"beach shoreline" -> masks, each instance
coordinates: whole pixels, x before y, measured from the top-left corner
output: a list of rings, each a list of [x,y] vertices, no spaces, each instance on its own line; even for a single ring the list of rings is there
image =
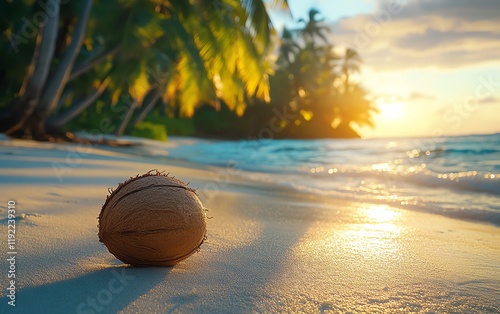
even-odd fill
[[[356,312],[499,312],[500,306],[497,297],[500,291],[500,228],[490,225],[465,221],[383,205],[339,200],[302,193],[269,183],[251,181],[227,169],[169,159],[167,154],[156,158],[134,157],[124,152],[128,149],[148,149],[144,147],[114,149],[12,140],[4,140],[0,146],[0,184],[2,191],[1,215],[6,217],[9,200],[16,202],[17,258],[15,313],[27,313],[42,309],[55,313],[133,312]],[[197,189],[201,200],[208,211],[207,239],[200,251],[172,268],[135,268],[124,265],[110,254],[97,238],[97,216],[109,190],[130,177],[154,169],[169,172]],[[9,263],[5,258],[0,262],[2,287],[7,287]],[[0,312],[13,312],[4,288],[0,300]],[[6,247],[7,220],[2,217],[2,247]]]

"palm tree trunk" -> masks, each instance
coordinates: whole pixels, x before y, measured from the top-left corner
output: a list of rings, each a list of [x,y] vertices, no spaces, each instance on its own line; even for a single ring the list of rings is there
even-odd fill
[[[26,74],[23,80],[21,87],[19,91],[19,95],[23,95],[26,91],[30,82],[32,82],[33,77],[36,67],[40,52],[41,48],[42,39],[42,35],[44,26],[42,23],[39,28],[39,33],[37,34],[35,46],[33,55],[29,66]]]
[[[96,57],[92,58],[81,64],[76,65],[71,73],[69,79],[68,77],[68,82],[73,80],[85,73],[99,63],[105,60],[109,57],[113,56],[118,52],[119,48],[118,46],[103,54]]]
[[[43,133],[44,123],[49,114],[56,108],[59,99],[70,75],[74,63],[82,45],[92,5],[93,0],[86,0],[84,7],[75,28],[72,38],[71,43],[62,58],[54,74],[47,83],[39,103],[35,109],[31,122],[37,133]]]
[[[54,13],[49,15],[48,16],[48,20],[43,28],[42,42],[40,48],[40,53],[32,79],[27,89],[33,89],[36,97],[39,97],[45,85],[47,79],[54,54],[57,40],[59,20],[59,13],[60,9],[59,0],[48,0],[46,4],[48,8],[51,4],[54,8]]]
[[[70,96],[74,95],[74,89],[72,88],[68,88],[67,90],[66,88],[59,100],[57,106],[56,110],[61,107],[64,103]]]
[[[126,127],[128,124],[135,110],[138,106],[138,102],[135,100],[134,100],[122,121],[122,122],[119,127],[115,133],[115,135],[119,136],[123,135],[124,132]]]
[[[151,100],[141,111],[135,120],[133,124],[135,126],[143,121],[144,119],[154,106],[157,102],[160,96],[160,92],[157,88],[157,90],[155,90],[154,94]]]
[[[45,85],[49,72],[51,63],[54,55],[57,38],[60,5],[57,0],[47,0],[46,6],[54,6],[53,14],[49,15],[45,24],[40,27],[33,58],[20,91],[20,96],[8,105],[4,114],[0,118],[1,131],[10,134],[22,128],[29,117],[37,106],[40,95]]]
[[[96,101],[101,94],[105,91],[111,80],[109,76],[103,80],[98,88],[89,95],[88,97],[77,103],[72,105],[72,106],[60,114],[54,117],[48,119],[47,124],[53,127],[59,128],[63,126],[78,115],[89,106]]]
[[[344,94],[347,94],[349,91],[349,72],[347,71],[345,71],[344,78],[345,78],[344,83]]]

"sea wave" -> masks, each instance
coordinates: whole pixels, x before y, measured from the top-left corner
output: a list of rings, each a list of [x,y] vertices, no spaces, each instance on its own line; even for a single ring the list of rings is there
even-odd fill
[[[464,192],[478,192],[487,193],[500,196],[500,173],[472,171],[441,173],[436,172],[426,169],[426,164],[421,164],[417,166],[400,166],[387,163],[382,163],[369,166],[351,166],[313,167],[306,171],[313,175],[320,177],[329,177],[343,181],[350,178],[375,178],[382,182],[386,182],[391,184],[402,183],[410,183],[418,186],[430,188],[445,188],[451,191]]]
[[[366,172],[339,170],[335,175],[328,175],[322,172],[306,175],[296,175],[275,174],[256,172],[244,172],[244,177],[252,180],[280,185],[307,194],[359,202],[388,205],[426,213],[442,215],[453,218],[488,223],[500,226],[500,206],[498,188],[500,188],[500,179],[488,179],[472,173],[464,174],[460,179],[438,178],[437,174],[430,172],[413,174],[404,176],[377,172]]]
[[[429,142],[429,139],[385,139],[363,140],[315,140],[309,141],[291,140],[239,141],[234,142],[201,140],[169,149],[169,157],[193,162],[237,169],[245,173],[246,177],[287,186],[296,190],[314,194],[358,201],[396,205],[405,208],[457,218],[487,222],[500,225],[500,148],[500,134],[479,136],[444,137],[427,149],[419,149],[417,143]]]

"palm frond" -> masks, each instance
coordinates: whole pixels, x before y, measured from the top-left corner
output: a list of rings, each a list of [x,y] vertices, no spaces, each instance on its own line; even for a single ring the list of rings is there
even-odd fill
[[[129,83],[129,93],[135,101],[137,101],[139,105],[142,104],[142,101],[149,91],[151,86],[150,85],[148,74],[143,64],[140,68],[139,73],[134,80]]]
[[[188,53],[183,53],[177,67],[179,74],[179,92],[181,105],[180,108],[180,112],[181,116],[191,117],[194,113],[194,110],[198,104],[205,102],[212,102],[215,98],[215,93],[208,78],[199,58],[193,58],[194,56]]]
[[[265,49],[269,48],[271,40],[271,37],[275,35],[275,33],[272,22],[268,14],[267,10],[265,6],[264,1],[260,0],[243,0],[243,7],[245,8],[248,18],[248,22],[257,43]]]

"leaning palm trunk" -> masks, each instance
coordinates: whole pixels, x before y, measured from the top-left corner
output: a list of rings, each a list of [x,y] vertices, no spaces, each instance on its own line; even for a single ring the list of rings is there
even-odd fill
[[[119,127],[115,133],[115,135],[119,136],[123,135],[126,128],[135,110],[138,106],[138,104],[137,100],[134,100],[132,104],[130,106],[126,114],[123,118],[122,122]]]
[[[44,125],[45,121],[49,115],[56,107],[60,97],[70,75],[74,63],[82,45],[92,5],[93,0],[86,0],[85,4],[74,31],[71,42],[54,73],[49,79],[45,87],[41,98],[35,109],[33,114],[29,121],[30,125],[29,125],[34,131],[36,135],[42,135],[44,132]]]
[[[6,108],[6,112],[0,118],[1,131],[10,134],[24,127],[25,123],[36,107],[41,93],[45,85],[49,72],[52,59],[54,55],[57,37],[59,18],[59,2],[56,0],[48,0],[46,5],[54,7],[53,14],[49,15],[45,24],[41,26],[37,39],[33,58],[20,91],[20,96],[16,99]]]
[[[29,66],[23,80],[21,87],[19,91],[19,95],[24,95],[29,85],[31,90],[33,90],[33,78],[39,57],[41,48],[42,41],[42,37],[44,26],[43,24],[40,24],[39,31],[36,38],[35,46],[32,58]],[[48,70],[44,71],[48,74]],[[40,73],[40,70],[37,72]]]
[[[73,105],[65,111],[51,118],[46,123],[51,127],[59,128],[64,126],[66,124],[71,120],[77,116],[89,106],[96,101],[99,96],[105,91],[110,82],[110,78],[109,76],[104,80],[102,81],[98,88],[91,93],[88,97],[77,103]]]
[[[135,126],[143,121],[144,119],[147,115],[152,109],[157,102],[160,97],[160,91],[158,90],[156,90],[151,100],[141,111],[137,117],[134,121],[133,124]]]
[[[347,94],[349,91],[349,86],[350,82],[349,81],[350,77],[349,76],[349,71],[347,68],[344,73],[344,94]]]
[[[68,79],[68,82],[73,80],[77,78],[81,75],[85,73],[93,68],[98,64],[104,61],[108,58],[113,56],[118,52],[119,48],[120,47],[116,47],[111,50],[102,54],[98,54],[98,55],[88,60],[82,64],[78,65],[78,64],[75,66]]]

